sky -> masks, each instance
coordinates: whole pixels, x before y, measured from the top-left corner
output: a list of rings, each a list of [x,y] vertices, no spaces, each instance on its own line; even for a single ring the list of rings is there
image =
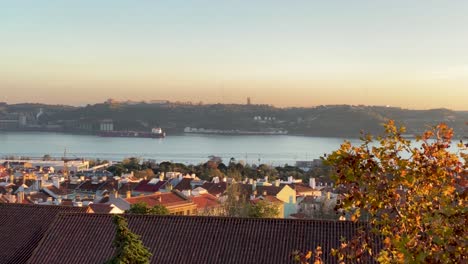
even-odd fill
[[[337,104],[388,105],[414,109],[445,108],[468,111],[468,1],[452,0],[394,0],[390,1],[358,0],[297,1],[255,0],[221,1],[163,0],[98,0],[62,1],[42,0],[0,0],[0,100],[10,103],[33,102],[80,105],[102,102],[109,98],[120,100],[163,100],[214,103],[245,103],[248,96],[254,103],[275,105],[280,107]]]

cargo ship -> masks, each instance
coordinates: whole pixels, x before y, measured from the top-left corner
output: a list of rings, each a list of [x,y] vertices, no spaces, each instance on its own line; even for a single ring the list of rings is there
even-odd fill
[[[98,135],[102,137],[128,137],[149,138],[164,138],[166,135],[161,128],[153,128],[150,132],[132,131],[100,131]]]

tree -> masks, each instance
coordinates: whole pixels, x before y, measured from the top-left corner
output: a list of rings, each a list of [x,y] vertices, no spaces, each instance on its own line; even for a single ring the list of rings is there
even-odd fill
[[[152,169],[148,168],[143,170],[137,171],[134,172],[134,177],[138,179],[147,178],[145,179],[150,179],[154,177],[155,177],[154,171]]]
[[[231,217],[241,217],[264,218],[273,218],[279,216],[279,209],[277,205],[261,200],[254,202],[248,201],[248,198],[241,194],[240,188],[240,184],[232,184],[227,187],[226,194],[226,198],[223,205],[224,216]]]
[[[143,244],[139,236],[133,233],[129,230],[128,225],[126,219],[118,215],[113,216],[113,221],[116,227],[116,234],[113,242],[113,246],[115,249],[114,257],[105,263],[112,264],[145,264],[150,263],[150,259],[152,255],[148,249]]]
[[[106,169],[114,175],[116,175],[121,176],[123,173],[129,171],[121,164],[117,164],[112,166],[111,166]]]
[[[245,197],[242,196],[240,190],[240,185],[238,184],[232,184],[227,187],[226,192],[225,199],[223,203],[223,211],[224,216],[231,217],[243,217],[247,216],[248,212],[248,210],[246,210],[246,206]]]
[[[146,203],[142,202],[138,203],[132,204],[128,210],[127,209],[125,213],[130,214],[135,214],[156,215],[169,215],[170,213],[168,209],[165,206],[161,205],[156,205],[152,207],[148,207]]]
[[[248,217],[259,218],[273,218],[278,217],[279,213],[279,209],[277,205],[270,203],[266,201],[261,200],[254,203],[249,203],[248,206]]]
[[[399,128],[391,121],[385,125],[386,136],[375,139],[369,135],[363,135],[361,139],[363,143],[359,146],[353,146],[347,141],[341,147],[326,158],[326,162],[334,168],[334,177],[337,184],[345,190],[345,197],[342,202],[342,208],[347,211],[353,221],[363,218],[368,221],[374,232],[382,238],[384,247],[377,256],[378,261],[384,263],[462,263],[467,261],[466,230],[468,217],[467,196],[467,162],[466,147],[460,141],[458,153],[452,153],[449,148],[452,144],[453,131],[443,123],[425,132],[417,141],[420,147],[416,147],[402,136],[405,132],[404,126]],[[360,259],[369,249],[369,245],[357,244],[355,240],[344,244],[342,248],[334,252],[342,260],[349,258]]]
[[[49,154],[45,154],[42,159],[44,161],[48,161],[52,160],[52,158]]]

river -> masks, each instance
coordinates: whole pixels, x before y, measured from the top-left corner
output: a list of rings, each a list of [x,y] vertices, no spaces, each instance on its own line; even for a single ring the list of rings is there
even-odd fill
[[[243,160],[249,163],[264,163],[276,165],[293,164],[298,160],[311,160],[337,149],[344,139],[336,138],[290,136],[232,136],[188,134],[184,135],[168,136],[163,139],[139,138],[106,138],[90,135],[81,135],[40,132],[0,132],[0,154],[2,158],[10,155],[36,158],[48,154],[54,157],[62,157],[66,148],[68,158],[82,158],[116,160],[121,160],[127,157],[138,157],[144,159],[153,159],[157,161],[169,161],[196,164],[207,160],[210,155],[220,156],[226,163],[232,156],[237,160]]]
[[[338,138],[292,136],[287,135],[277,136],[240,136],[206,135],[189,134],[172,136],[170,135],[163,139],[139,138],[107,138],[90,135],[81,135],[41,132],[0,132],[0,158],[10,155],[37,158],[47,154],[53,157],[62,157],[66,148],[68,158],[75,158],[104,159],[116,161],[129,157],[138,157],[144,159],[152,159],[158,162],[165,161],[181,162],[187,164],[196,164],[206,161],[210,155],[220,156],[226,163],[231,158],[257,164],[263,163],[275,165],[294,164],[298,160],[310,160],[318,158],[339,148],[344,139]],[[351,143],[359,143],[359,139],[351,139]]]

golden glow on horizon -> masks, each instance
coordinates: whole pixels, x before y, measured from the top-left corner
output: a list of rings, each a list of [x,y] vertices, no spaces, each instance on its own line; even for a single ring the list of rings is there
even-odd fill
[[[466,1],[391,1],[385,2],[365,0],[348,3],[341,1],[299,1],[292,3],[281,1],[255,1],[251,2],[209,1],[204,5],[190,1],[153,1],[112,3],[83,0],[74,3],[64,2],[44,3],[31,0],[27,5],[12,0],[0,8],[0,28],[2,35],[0,46],[0,101],[16,102],[37,102],[81,105],[102,102],[108,98],[139,100],[161,99],[210,103],[245,103],[247,96],[255,103],[282,106],[311,106],[329,104],[389,105],[415,109],[444,108],[467,110],[468,86],[468,36],[466,32],[468,5]]]

